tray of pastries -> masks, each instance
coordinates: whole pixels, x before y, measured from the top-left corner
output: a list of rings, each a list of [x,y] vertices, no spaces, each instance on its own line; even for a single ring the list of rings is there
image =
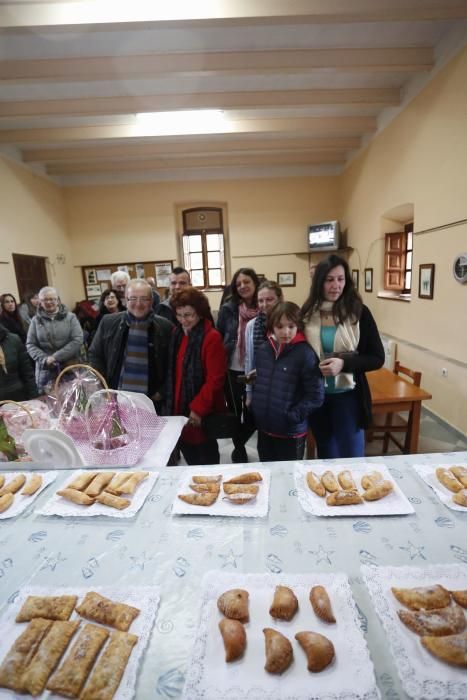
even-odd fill
[[[451,509],[467,513],[467,464],[458,463],[456,464],[443,464],[433,465],[419,464],[413,465],[413,468],[420,477],[435,493],[443,504]]]
[[[45,488],[55,480],[56,476],[56,472],[16,472],[0,472],[0,519],[10,518],[18,515],[24,511],[37,497]]]

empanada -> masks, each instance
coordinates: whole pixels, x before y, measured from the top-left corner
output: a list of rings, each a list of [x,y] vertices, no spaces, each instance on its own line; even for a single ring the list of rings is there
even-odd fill
[[[280,585],[275,588],[274,597],[269,611],[270,615],[275,618],[290,621],[298,610],[298,601],[293,591],[289,588],[285,586]]]
[[[367,489],[375,485],[379,482],[383,480],[383,476],[381,472],[377,471],[374,471],[364,475],[361,479],[361,484],[363,489]]]
[[[91,497],[84,492],[69,488],[67,488],[57,491],[57,495],[67,500],[77,504],[87,506],[91,505],[95,502],[95,498]]]
[[[348,491],[356,491],[357,487],[351,474],[350,470],[344,470],[338,473],[338,481],[342,489]]]
[[[121,497],[104,491],[96,497],[95,502],[120,510],[127,508],[131,503],[131,501],[127,499]]]
[[[262,475],[258,472],[249,472],[247,473],[239,474],[224,482],[228,484],[250,484],[255,482],[262,481]]]
[[[85,489],[91,482],[97,476],[98,472],[92,471],[87,471],[77,475],[71,482],[67,484],[66,488],[73,489],[81,491]]]
[[[456,603],[464,608],[467,608],[467,589],[465,590],[450,591],[452,597]]]
[[[239,484],[223,483],[223,489],[226,494],[245,493],[256,495],[259,490],[259,486],[256,484]]]
[[[20,490],[26,481],[26,476],[23,474],[19,474],[12,479],[4,485],[0,491],[0,496],[9,493],[14,494]]]
[[[206,483],[200,484],[190,483],[189,486],[194,492],[199,493],[214,493],[218,494],[220,490],[220,484],[216,482]]]
[[[317,617],[328,623],[335,623],[336,621],[332,609],[330,599],[326,590],[322,585],[312,586],[309,597],[312,607]]]
[[[192,477],[192,479],[193,483],[200,484],[202,483],[219,482],[222,480],[222,475],[196,475]]]
[[[32,495],[36,493],[42,485],[43,479],[40,474],[33,474],[21,492],[21,495]]]
[[[219,627],[223,640],[225,651],[225,661],[230,662],[234,661],[243,656],[246,646],[246,633],[243,624],[238,620],[223,618],[219,623]]]
[[[220,612],[230,619],[238,620],[241,622],[249,622],[249,592],[243,589],[230,589],[222,594],[217,601],[217,606]]]
[[[467,488],[467,468],[463,466],[450,466],[449,471],[460,481],[464,488]]]
[[[271,628],[264,628],[263,631],[265,639],[265,647],[266,659],[265,670],[270,673],[281,674],[289,667],[293,660],[293,650],[290,641],[283,635],[279,632]]]
[[[409,588],[402,588],[392,587],[391,590],[398,601],[407,607],[412,610],[431,610],[445,607],[450,604],[450,593],[445,588],[438,584],[432,586]]]
[[[451,605],[443,608],[427,611],[418,611],[398,610],[397,613],[402,622],[412,631],[420,636],[445,636],[459,633],[463,631],[467,624],[462,608],[457,605]]]
[[[364,503],[361,497],[357,491],[345,491],[339,490],[330,494],[326,497],[326,501],[327,505],[332,506],[341,506]]]
[[[320,497],[324,497],[326,494],[326,490],[319,478],[313,471],[309,471],[306,475],[306,479],[308,486],[314,493]]]
[[[438,479],[446,488],[455,493],[459,491],[463,488],[461,483],[452,472],[445,468],[440,467],[436,469],[436,475]]]
[[[425,636],[421,638],[421,642],[425,648],[438,658],[443,661],[463,668],[467,668],[467,631],[459,634],[442,637],[430,636]]]
[[[15,641],[9,650],[0,667],[0,687],[3,687],[18,691],[22,691],[22,677],[30,662],[37,650],[41,641],[52,624],[52,621],[40,618],[32,620],[24,631]]]
[[[112,632],[108,643],[93,669],[89,679],[83,691],[80,696],[80,700],[111,700],[117,690],[134,646],[138,642],[138,637],[134,634],[117,631]]]
[[[322,474],[321,478],[321,482],[324,487],[329,493],[333,493],[339,491],[340,488],[334,474],[329,469]]]
[[[217,499],[219,492],[210,493],[209,491],[204,493],[178,494],[178,498],[183,501],[187,503],[192,505],[203,506],[209,506],[213,504]]]
[[[453,503],[454,502],[458,505],[465,507],[467,507],[467,489],[463,489],[456,493],[452,496]]]
[[[89,496],[93,498],[100,494],[111,481],[115,474],[115,472],[99,472],[85,489],[84,493]]]
[[[126,480],[130,478],[133,474],[133,472],[117,472],[107,486],[105,490],[106,492],[115,495],[119,494],[114,490],[118,487],[121,487]]]
[[[379,500],[383,498],[392,492],[394,488],[394,483],[388,480],[384,480],[370,487],[364,491],[363,495],[363,499],[367,501],[372,501]]]
[[[3,486],[5,481],[5,476],[2,474],[0,474],[0,490]]]
[[[15,622],[22,622],[29,621],[35,618],[43,618],[51,620],[68,620],[75,607],[78,597],[75,595],[64,595],[60,596],[28,596],[22,606],[15,618]]]
[[[84,599],[76,608],[76,612],[87,619],[112,627],[121,631],[128,631],[133,621],[140,613],[139,609],[123,603],[113,601],[103,596],[96,592],[92,591],[86,594]]]
[[[4,512],[13,504],[14,500],[14,495],[11,493],[6,493],[0,496],[0,513]]]
[[[133,494],[139,484],[149,476],[149,472],[145,471],[139,471],[134,473],[119,486],[114,489],[117,495],[126,494]]]
[[[234,493],[225,495],[222,500],[238,505],[242,505],[250,502],[256,499],[256,494],[243,492]]]
[[[307,657],[307,667],[310,672],[320,672],[326,668],[333,660],[335,656],[335,652],[334,647],[331,641],[323,635],[309,631],[304,631],[296,634],[295,638],[299,643],[305,652]]]

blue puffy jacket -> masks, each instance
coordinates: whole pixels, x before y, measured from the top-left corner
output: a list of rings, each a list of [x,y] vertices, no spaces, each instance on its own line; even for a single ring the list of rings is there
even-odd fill
[[[264,343],[260,345],[256,352],[256,379],[253,391],[252,408],[257,428],[263,431],[277,436],[292,437],[304,434],[308,429],[308,415],[323,403],[324,395],[323,379],[319,370],[317,356],[300,331],[299,331],[291,343],[278,346],[276,341],[269,336]]]

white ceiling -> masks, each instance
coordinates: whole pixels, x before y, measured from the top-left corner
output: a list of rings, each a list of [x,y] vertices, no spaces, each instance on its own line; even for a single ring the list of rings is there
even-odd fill
[[[63,184],[276,176],[338,173],[359,149],[393,118],[450,57],[467,43],[467,0],[197,0],[110,2],[106,0],[36,2],[0,0],[0,151]],[[210,130],[206,122],[192,134],[179,135],[175,126],[169,135],[155,136],[153,127],[138,123],[136,113],[198,109],[223,109],[223,125]]]

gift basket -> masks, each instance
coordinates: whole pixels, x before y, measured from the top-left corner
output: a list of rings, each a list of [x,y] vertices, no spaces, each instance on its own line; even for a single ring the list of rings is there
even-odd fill
[[[32,428],[49,429],[51,425],[49,410],[45,403],[36,399],[21,402],[6,400],[0,402],[0,461],[30,461],[23,444],[23,435],[26,430]]]
[[[80,439],[87,436],[87,424],[85,414],[88,403],[92,395],[103,388],[107,390],[108,386],[104,378],[97,370],[86,364],[73,364],[64,368],[57,376],[54,388],[54,396],[48,399],[56,402],[56,411],[58,415],[57,428],[61,430],[74,439]]]

